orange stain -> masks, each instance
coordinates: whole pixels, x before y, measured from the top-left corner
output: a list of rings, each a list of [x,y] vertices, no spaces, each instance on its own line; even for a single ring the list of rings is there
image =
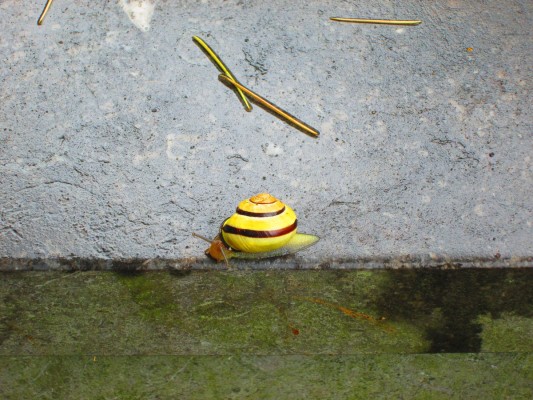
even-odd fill
[[[395,330],[393,327],[385,325],[381,321],[386,318],[383,317],[378,320],[371,316],[360,312],[355,311],[339,305],[332,303],[326,301],[318,298],[305,298],[297,297],[301,300],[323,305],[336,309],[340,311],[346,315],[352,318],[365,320],[373,324],[378,326],[388,332],[394,332]]]
[[[474,49],[471,47],[469,47],[465,50],[468,52],[473,52]]]

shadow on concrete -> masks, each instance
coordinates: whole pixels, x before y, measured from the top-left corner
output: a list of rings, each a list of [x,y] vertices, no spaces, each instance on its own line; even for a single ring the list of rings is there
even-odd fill
[[[426,327],[426,337],[431,343],[428,353],[447,352],[481,352],[482,340],[481,336],[482,326],[478,321],[479,315],[490,314],[493,319],[499,318],[503,312],[529,318],[533,317],[533,271],[527,268],[510,270],[493,269],[442,270],[425,269],[405,270],[391,270],[386,272],[388,276],[387,284],[381,288],[381,296],[377,301],[377,306],[383,314],[387,314],[397,318],[404,318],[408,320],[414,317],[429,316],[438,314],[438,318],[433,318],[434,324]]]

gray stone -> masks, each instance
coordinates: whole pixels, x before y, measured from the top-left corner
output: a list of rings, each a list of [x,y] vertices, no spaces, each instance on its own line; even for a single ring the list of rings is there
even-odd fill
[[[35,23],[45,1],[29,4],[8,0],[0,3],[0,256],[8,258],[149,258],[186,259],[203,256],[205,244],[191,236],[192,230],[211,237],[241,199],[266,190],[292,206],[298,214],[300,231],[319,235],[323,240],[294,259],[319,263],[339,259],[473,259],[530,260],[533,246],[531,71],[531,1],[483,2],[451,1],[438,3],[373,1],[358,5],[347,2],[293,2],[189,1],[156,3],[153,16],[135,13],[133,24],[120,3],[54,2],[42,26]],[[307,136],[256,106],[250,114],[245,111],[233,92],[217,80],[218,71],[190,38],[197,34],[213,47],[242,83],[321,131],[318,140]],[[424,23],[414,27],[341,24],[329,20],[330,16],[419,19]]]

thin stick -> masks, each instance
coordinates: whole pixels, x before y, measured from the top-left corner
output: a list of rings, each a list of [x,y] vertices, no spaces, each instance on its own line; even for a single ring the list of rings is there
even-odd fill
[[[44,19],[53,1],[54,0],[47,0],[47,1],[43,10],[39,18],[37,23],[38,25],[42,25]]]
[[[289,113],[285,111],[280,108],[259,95],[247,88],[238,82],[225,75],[221,74],[220,73],[219,77],[223,82],[228,83],[240,89],[248,96],[271,111],[277,114],[303,130],[307,133],[312,135],[316,137],[319,135],[319,131],[303,122]]]
[[[235,81],[237,80],[226,65],[223,62],[220,58],[202,39],[197,36],[193,36],[193,40],[200,46],[215,63],[217,65],[221,72],[228,76]],[[237,86],[236,89],[238,93],[244,106],[246,111],[250,112],[252,109],[252,107],[245,95]]]
[[[193,232],[192,235],[193,236],[201,239],[207,242],[212,243],[212,240],[210,240],[207,238],[201,235],[197,234]]]
[[[415,26],[420,24],[423,21],[417,20],[395,20],[373,19],[347,18],[337,17],[330,17],[330,20],[341,22],[353,23],[374,24],[397,25]]]

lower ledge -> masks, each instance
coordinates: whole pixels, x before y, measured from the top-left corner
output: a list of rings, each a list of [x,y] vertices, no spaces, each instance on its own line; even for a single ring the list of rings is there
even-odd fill
[[[246,261],[242,260],[232,260],[229,269],[260,270],[325,270],[336,269],[343,270],[376,269],[425,268],[455,269],[466,268],[518,268],[533,267],[533,255],[531,256],[505,258],[485,257],[444,257],[416,256],[358,258],[314,259],[301,259],[293,256],[289,256],[265,260]],[[98,258],[65,257],[51,258],[22,258],[0,257],[0,272],[17,271],[141,271],[162,270],[224,270],[228,267],[223,263],[216,263],[204,257],[181,258],[177,259],[149,258],[116,258],[112,259]]]

